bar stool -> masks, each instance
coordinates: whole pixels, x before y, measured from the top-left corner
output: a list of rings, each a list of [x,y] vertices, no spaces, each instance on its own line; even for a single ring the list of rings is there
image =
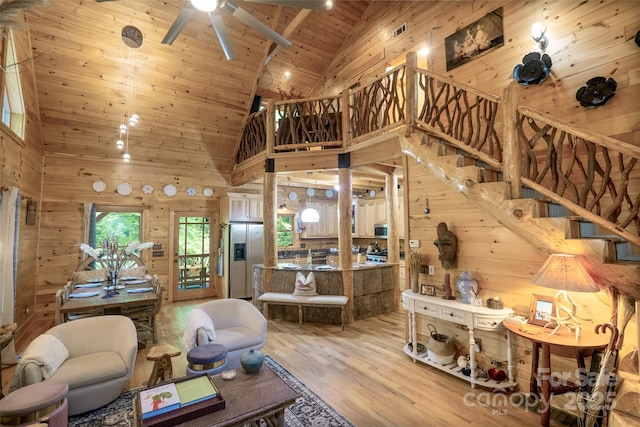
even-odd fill
[[[210,375],[214,375],[222,372],[226,366],[227,362],[227,356],[228,352],[226,346],[219,344],[203,344],[205,345],[196,346],[188,352],[187,357],[189,364],[187,368],[187,375],[197,375],[205,372]]]
[[[49,427],[67,427],[68,409],[67,395],[69,390],[67,383],[56,381],[46,381],[21,387],[9,394],[1,400],[0,409],[0,426],[27,426],[47,421]]]

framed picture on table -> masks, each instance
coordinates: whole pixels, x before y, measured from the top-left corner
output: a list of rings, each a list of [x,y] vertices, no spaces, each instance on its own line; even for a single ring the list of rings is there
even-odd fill
[[[540,326],[544,326],[553,320],[551,318],[555,313],[554,297],[533,294],[531,298],[529,318],[528,323]]]

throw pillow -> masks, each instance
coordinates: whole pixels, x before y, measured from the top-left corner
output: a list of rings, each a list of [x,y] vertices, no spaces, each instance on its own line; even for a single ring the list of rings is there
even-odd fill
[[[317,293],[315,280],[313,272],[310,272],[306,278],[303,273],[297,272],[296,276],[295,287],[293,295],[305,296],[309,296],[318,295]]]

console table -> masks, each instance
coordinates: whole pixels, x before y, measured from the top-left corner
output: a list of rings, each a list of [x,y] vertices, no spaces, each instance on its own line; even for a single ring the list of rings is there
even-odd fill
[[[442,365],[429,359],[427,352],[418,353],[417,345],[404,345],[404,352],[415,360],[432,366],[471,383],[472,389],[477,384],[487,387],[497,389],[511,388],[517,384],[514,379],[510,336],[507,335],[507,346],[508,380],[497,381],[487,378],[476,378],[475,344],[474,329],[498,332],[505,331],[502,322],[505,318],[515,315],[511,308],[495,309],[462,303],[458,300],[447,300],[439,297],[427,296],[415,293],[410,290],[405,290],[402,295],[402,306],[408,311],[409,331],[411,338],[411,343],[417,343],[416,315],[420,314],[436,318],[453,323],[464,325],[468,328],[470,364],[471,372],[469,376],[462,374],[461,369],[454,360],[452,364]]]

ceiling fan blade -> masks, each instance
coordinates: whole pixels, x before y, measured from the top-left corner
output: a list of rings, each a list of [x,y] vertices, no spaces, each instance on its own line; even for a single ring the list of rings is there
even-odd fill
[[[246,0],[253,2],[266,4],[279,5],[288,7],[308,9],[319,10],[325,10],[325,6],[326,0]]]
[[[236,57],[234,49],[232,45],[227,31],[222,18],[219,13],[209,12],[209,16],[213,27],[216,33],[223,50],[228,61]]]
[[[174,22],[163,39],[161,43],[171,45],[177,37],[183,28],[194,14],[196,10],[192,7],[190,2],[187,3]]]
[[[273,30],[243,9],[239,7],[232,6],[230,2],[227,2],[227,7],[231,6],[231,8],[235,7],[232,14],[235,17],[245,24],[267,37],[280,46],[285,48],[291,45],[291,42]]]

